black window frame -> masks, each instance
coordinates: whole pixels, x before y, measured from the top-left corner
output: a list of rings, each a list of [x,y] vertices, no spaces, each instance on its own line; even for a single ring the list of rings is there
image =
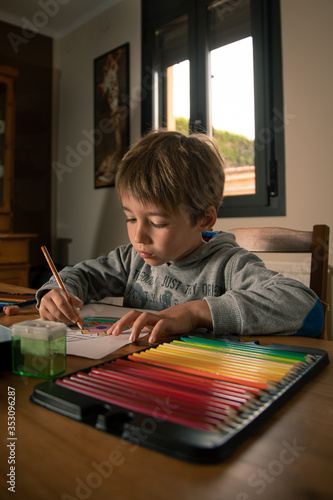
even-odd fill
[[[280,7],[280,0],[251,0],[251,18],[253,38],[256,132],[255,139],[256,195],[248,195],[226,196],[217,216],[221,217],[243,217],[282,216],[286,214],[285,203],[285,167],[283,89]],[[163,2],[156,0],[142,0],[142,89],[143,93],[141,114],[142,118],[141,130],[143,134],[152,129],[155,69],[155,33],[164,26],[173,21],[184,16],[188,16],[188,53],[190,61],[190,89],[191,94],[190,113],[190,131],[197,131],[200,123],[199,131],[207,133],[208,123],[208,38],[206,16],[207,6],[215,2],[211,0],[170,0]],[[243,0],[235,0],[228,3],[236,7]]]

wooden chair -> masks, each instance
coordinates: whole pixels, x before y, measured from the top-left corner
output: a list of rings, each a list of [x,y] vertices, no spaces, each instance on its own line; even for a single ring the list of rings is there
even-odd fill
[[[235,235],[237,243],[242,247],[254,253],[307,253],[311,254],[310,280],[310,287],[318,296],[321,299],[325,316],[325,327],[319,338],[323,338],[326,333],[327,288],[328,274],[329,234],[329,227],[326,225],[314,225],[312,231],[304,231],[275,227],[254,227],[230,229]]]

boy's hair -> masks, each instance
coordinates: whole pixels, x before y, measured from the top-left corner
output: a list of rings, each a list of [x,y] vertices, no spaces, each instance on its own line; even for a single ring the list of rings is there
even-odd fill
[[[204,134],[194,134],[187,136],[177,131],[158,130],[149,133],[141,139],[126,153],[121,162],[116,179],[116,187],[119,198],[124,194],[129,195],[143,203],[152,203],[172,213],[184,211],[189,215],[194,226],[200,218],[204,216],[208,207],[213,205],[217,211],[222,202],[224,183],[224,162],[214,141]]]

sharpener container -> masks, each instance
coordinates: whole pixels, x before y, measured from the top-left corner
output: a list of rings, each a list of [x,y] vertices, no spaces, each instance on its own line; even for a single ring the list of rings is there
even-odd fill
[[[66,325],[62,323],[38,320],[31,320],[17,323],[12,326],[12,365],[13,373],[29,376],[44,378],[52,378],[64,372],[66,368]]]

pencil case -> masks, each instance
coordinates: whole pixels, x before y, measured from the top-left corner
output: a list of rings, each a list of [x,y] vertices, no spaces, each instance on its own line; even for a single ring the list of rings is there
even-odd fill
[[[223,460],[261,424],[282,406],[310,380],[314,378],[329,362],[327,353],[323,350],[274,344],[262,347],[258,342],[234,342],[203,339],[199,337],[188,336],[125,356],[100,365],[37,385],[30,399],[35,403],[107,433],[180,459],[198,463],[213,463]]]

